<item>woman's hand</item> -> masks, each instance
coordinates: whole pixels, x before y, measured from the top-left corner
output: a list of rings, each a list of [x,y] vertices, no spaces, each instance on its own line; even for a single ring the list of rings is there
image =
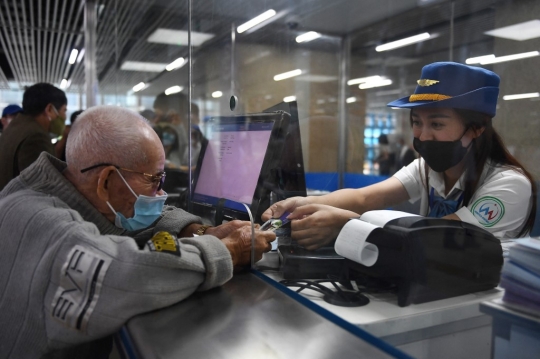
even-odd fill
[[[291,221],[291,238],[297,241],[298,244],[309,250],[315,250],[331,242],[336,239],[343,226],[352,218],[358,218],[360,215],[354,212],[330,206],[317,204],[310,204],[297,207],[288,217]]]
[[[285,200],[277,202],[270,207],[263,213],[261,217],[263,221],[267,221],[271,218],[279,218],[283,213],[288,212],[293,212],[297,207],[311,203],[308,197],[292,197]]]

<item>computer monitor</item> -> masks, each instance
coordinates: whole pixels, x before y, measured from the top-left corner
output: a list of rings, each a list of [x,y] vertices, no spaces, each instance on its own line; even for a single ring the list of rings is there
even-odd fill
[[[270,112],[283,111],[290,114],[290,119],[287,134],[285,140],[284,149],[279,168],[279,179],[276,193],[279,200],[295,196],[306,196],[305,170],[304,165],[298,111],[297,101],[290,102],[282,102],[263,111],[264,112]]]
[[[278,190],[280,167],[291,114],[281,111],[276,112],[212,118],[208,123],[207,144],[201,152],[194,178],[192,201],[194,213],[217,225],[225,218],[249,219],[243,203],[249,206],[256,222],[261,223],[261,214],[269,207],[271,192]]]

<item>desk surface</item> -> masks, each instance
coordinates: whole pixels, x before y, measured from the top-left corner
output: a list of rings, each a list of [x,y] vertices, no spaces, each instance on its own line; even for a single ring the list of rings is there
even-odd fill
[[[168,308],[136,317],[128,322],[127,329],[132,345],[142,358],[232,358],[237,359],[258,357],[271,358],[386,358],[390,356],[358,337],[322,317],[251,273],[242,273],[234,276],[232,280],[221,287],[205,292],[196,293],[184,301]],[[396,354],[401,353],[375,338],[374,340]]]
[[[502,297],[503,291],[498,288],[486,291],[480,292],[419,304],[412,304],[406,307],[398,307],[396,295],[389,293],[367,294],[371,302],[363,307],[355,307],[351,308],[335,306],[324,301],[319,293],[307,290],[300,292],[318,305],[349,322],[359,326],[374,335],[382,338],[418,330],[429,330],[434,327],[460,321],[483,318],[481,323],[484,323],[487,316],[478,309],[481,302]],[[278,271],[266,270],[262,273],[277,281],[283,279]],[[276,267],[275,262],[277,258],[271,258],[274,254],[270,252],[270,256],[265,256],[263,264]],[[454,329],[459,331],[459,326]]]

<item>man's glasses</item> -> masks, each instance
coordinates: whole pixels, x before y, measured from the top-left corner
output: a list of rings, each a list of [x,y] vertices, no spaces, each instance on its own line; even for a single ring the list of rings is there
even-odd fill
[[[84,173],[93,169],[104,166],[113,166],[119,170],[140,174],[150,178],[152,182],[157,183],[158,183],[157,191],[160,191],[162,188],[165,180],[166,174],[165,172],[162,172],[156,175],[148,174],[149,173],[140,172],[125,168],[120,167],[113,164],[107,163],[101,163],[86,168],[81,170],[82,171],[79,172]]]

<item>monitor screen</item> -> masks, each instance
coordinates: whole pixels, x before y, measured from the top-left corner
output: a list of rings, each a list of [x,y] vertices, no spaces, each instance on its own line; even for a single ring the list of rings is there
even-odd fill
[[[290,116],[283,112],[277,112],[229,117],[220,117],[212,118],[209,123],[207,136],[208,142],[199,159],[195,177],[192,202],[203,206],[223,209],[236,212],[229,215],[235,218],[246,219],[246,210],[242,203],[247,204],[255,216],[259,215],[258,210],[266,210],[259,207],[260,200],[267,197],[268,193],[272,188],[268,184],[268,179],[278,166],[283,150],[283,137],[287,127]],[[207,218],[202,212],[194,207],[195,213]]]

